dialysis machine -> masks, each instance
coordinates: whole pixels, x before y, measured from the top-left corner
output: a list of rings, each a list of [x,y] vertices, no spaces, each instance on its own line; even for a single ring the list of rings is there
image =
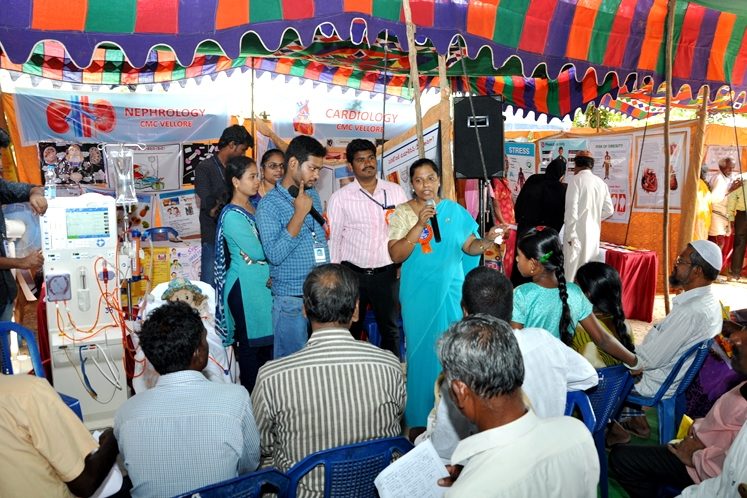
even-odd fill
[[[41,219],[42,243],[46,289],[46,310],[55,390],[80,399],[85,423],[90,429],[111,425],[115,412],[127,398],[127,381],[124,368],[123,318],[119,308],[119,284],[117,242],[117,224],[115,198],[99,194],[89,193],[80,196],[49,199],[47,212]]]

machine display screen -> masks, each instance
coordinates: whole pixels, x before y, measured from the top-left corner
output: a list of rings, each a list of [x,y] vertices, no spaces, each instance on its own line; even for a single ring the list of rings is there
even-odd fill
[[[108,238],[110,234],[109,211],[105,206],[98,208],[69,208],[65,210],[65,219],[68,239]]]

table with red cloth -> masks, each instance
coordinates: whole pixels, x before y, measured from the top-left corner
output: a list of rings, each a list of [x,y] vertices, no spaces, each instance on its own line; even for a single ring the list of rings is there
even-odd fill
[[[619,272],[622,283],[622,296],[623,308],[626,318],[651,322],[653,318],[653,311],[658,271],[658,257],[655,251],[639,249],[602,242],[600,246],[600,252],[604,254],[604,261]]]

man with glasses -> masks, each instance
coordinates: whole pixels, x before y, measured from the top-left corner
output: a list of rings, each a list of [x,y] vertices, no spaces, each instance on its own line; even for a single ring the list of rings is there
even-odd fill
[[[273,301],[274,358],[279,358],[292,354],[303,347],[309,337],[309,324],[303,313],[303,281],[314,267],[329,262],[329,251],[323,226],[318,220],[322,207],[319,196],[314,187],[318,180],[326,152],[324,146],[312,137],[302,135],[294,138],[288,146],[285,157],[287,170],[283,180],[260,201],[256,215],[258,229],[263,248],[270,265]]]
[[[672,311],[663,321],[649,330],[641,344],[636,347],[636,363],[629,367],[634,375],[640,374],[633,391],[648,398],[656,393],[668,376],[677,360],[693,345],[715,336],[720,332],[722,325],[721,306],[711,287],[712,282],[716,280],[722,264],[721,251],[715,243],[705,240],[695,240],[690,243],[676,260],[669,281],[672,286],[681,288],[685,291],[673,298]],[[608,444],[627,443],[631,437],[625,431],[645,439],[649,437],[650,431],[645,417],[640,410],[628,410],[623,412],[620,424],[614,423],[607,438]],[[683,366],[664,397],[673,396],[693,359],[691,357]]]
[[[375,146],[370,140],[356,139],[349,143],[346,149],[346,157],[355,177],[354,181],[335,192],[330,198],[327,212],[330,230],[329,244],[332,262],[346,266],[358,274],[360,287],[359,320],[354,323],[351,330],[354,336],[360,336],[368,304],[372,305],[381,337],[381,348],[390,351],[399,359],[399,329],[397,325],[398,266],[392,262],[387,249],[388,235],[388,218],[396,206],[407,201],[404,190],[397,184],[378,178],[378,171]]]

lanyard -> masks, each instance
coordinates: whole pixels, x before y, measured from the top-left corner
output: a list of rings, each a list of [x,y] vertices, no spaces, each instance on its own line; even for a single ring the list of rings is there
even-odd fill
[[[390,205],[389,205],[387,201],[387,194],[386,190],[383,190],[384,194],[384,201],[382,204],[370,195],[364,189],[360,188],[360,192],[363,193],[366,197],[384,210],[392,209],[395,207]]]

